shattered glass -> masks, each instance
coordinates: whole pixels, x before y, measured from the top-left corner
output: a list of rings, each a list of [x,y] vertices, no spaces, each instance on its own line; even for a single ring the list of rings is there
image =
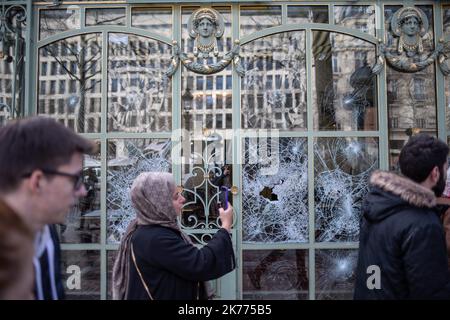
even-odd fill
[[[141,172],[171,172],[171,166],[170,159],[171,141],[164,139],[115,139],[108,142],[108,163],[107,186],[107,235],[109,243],[118,243],[130,222],[135,218],[135,212],[132,206],[129,190],[134,180]]]
[[[316,300],[347,300],[353,298],[356,264],[357,266],[358,250],[316,250]]]
[[[242,190],[243,219],[242,223],[243,241],[248,242],[271,243],[276,242],[308,242],[308,205],[307,201],[308,193],[306,138],[281,138],[277,141],[273,139],[267,143],[259,143],[251,138],[246,138],[245,145],[244,163],[242,167]],[[263,155],[268,153],[269,145],[272,158],[276,160],[276,170],[267,170],[270,164],[263,161],[253,162],[252,158]]]
[[[317,138],[314,148],[315,178],[315,206],[316,228],[316,241],[358,241],[362,201],[368,190],[368,183],[371,172],[378,168],[378,140],[374,138]]]

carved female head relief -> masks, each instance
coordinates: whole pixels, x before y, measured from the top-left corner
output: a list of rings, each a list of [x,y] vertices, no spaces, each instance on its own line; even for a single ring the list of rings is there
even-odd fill
[[[397,50],[400,55],[404,52],[409,56],[412,56],[418,53],[420,54],[424,52],[422,37],[427,33],[429,25],[428,24],[428,20],[424,12],[420,9],[416,7],[405,7],[398,10],[393,16],[391,22],[391,28],[393,35],[399,37]]]
[[[195,56],[199,56],[205,58],[209,57],[212,51],[216,57],[218,54],[217,40],[224,34],[224,24],[222,16],[216,10],[209,8],[201,8],[194,12],[189,19],[188,24],[188,28],[190,37],[194,38],[194,47],[193,52]]]

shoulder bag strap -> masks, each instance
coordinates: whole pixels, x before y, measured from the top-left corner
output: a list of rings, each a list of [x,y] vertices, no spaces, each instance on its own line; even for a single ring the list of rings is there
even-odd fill
[[[133,244],[131,244],[131,249],[132,259],[135,267],[138,273],[142,283],[150,299],[150,300],[154,300],[147,285],[146,284],[138,266],[137,265],[137,264],[133,248]]]

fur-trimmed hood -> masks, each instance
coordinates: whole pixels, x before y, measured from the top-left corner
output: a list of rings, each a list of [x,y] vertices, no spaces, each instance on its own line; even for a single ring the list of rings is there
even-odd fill
[[[366,218],[372,221],[377,221],[382,220],[388,216],[398,212],[397,208],[408,206],[431,209],[436,207],[436,198],[434,192],[407,178],[391,172],[377,170],[371,175],[370,182],[372,187],[370,192],[366,198],[363,207],[364,214]]]

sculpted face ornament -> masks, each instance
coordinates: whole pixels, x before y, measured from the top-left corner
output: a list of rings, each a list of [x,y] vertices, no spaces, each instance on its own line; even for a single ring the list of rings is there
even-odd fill
[[[214,9],[208,8],[200,8],[193,13],[189,18],[187,26],[190,37],[194,39],[193,55],[181,51],[178,45],[177,41],[173,41],[171,65],[165,73],[165,77],[172,77],[181,62],[187,69],[196,73],[205,75],[212,74],[222,71],[231,63],[234,65],[235,69],[239,76],[244,77],[245,71],[240,61],[239,50],[239,40],[235,39],[233,47],[229,52],[219,54],[217,42],[224,34],[224,23],[222,15]],[[215,61],[211,63],[205,59],[215,56]]]
[[[219,13],[216,10],[208,8],[203,8],[194,12],[189,19],[188,24],[188,28],[190,37],[194,38],[194,48],[193,52],[195,56],[206,58],[212,53],[216,56],[218,55],[217,39],[223,36],[224,30],[224,24],[223,19]]]
[[[381,43],[379,47],[380,57],[388,62],[391,67],[398,71],[403,72],[412,73],[423,70],[433,63],[439,56],[439,64],[445,75],[443,64],[444,64],[443,51],[444,47],[442,43],[438,43],[434,51],[432,51],[432,41],[424,36],[428,33],[429,26],[428,19],[425,13],[419,7],[403,7],[394,13],[390,22],[392,36],[397,37],[398,40],[396,49],[388,49]]]
[[[397,50],[399,54],[406,53],[410,58],[416,54],[422,54],[424,50],[422,38],[428,32],[428,20],[424,12],[418,8],[412,7],[406,7],[397,11],[394,15],[391,21],[391,26],[393,35],[399,37]]]

